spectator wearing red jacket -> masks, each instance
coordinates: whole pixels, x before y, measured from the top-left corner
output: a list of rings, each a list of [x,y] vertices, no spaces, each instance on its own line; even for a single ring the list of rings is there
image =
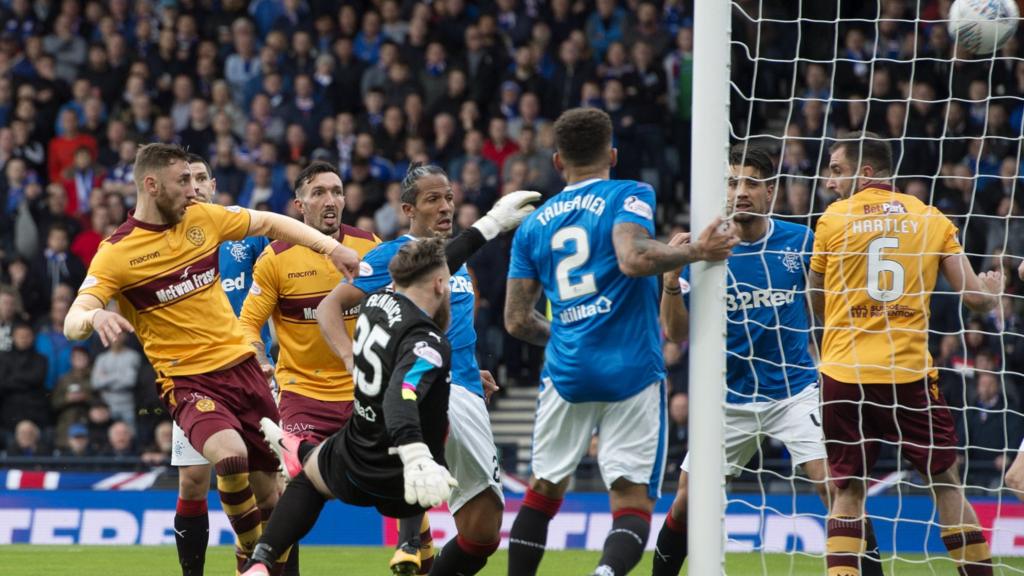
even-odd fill
[[[80,216],[90,212],[91,198],[94,190],[99,190],[105,177],[105,170],[95,164],[95,151],[91,150],[86,146],[81,146],[74,152],[73,164],[64,172],[62,182],[68,198],[66,210],[69,215]]]
[[[47,157],[48,173],[50,182],[56,182],[61,180],[65,170],[73,165],[75,152],[81,147],[86,147],[92,154],[93,159],[98,155],[98,146],[96,141],[92,136],[79,132],[78,116],[72,109],[65,109],[61,114],[60,118],[63,134],[52,139],[49,144]]]
[[[502,170],[505,160],[509,157],[519,152],[519,148],[518,144],[509,138],[507,121],[504,117],[496,116],[491,119],[489,124],[488,131],[489,138],[485,141],[482,152],[483,157],[489,160],[498,166],[498,180],[502,182]]]

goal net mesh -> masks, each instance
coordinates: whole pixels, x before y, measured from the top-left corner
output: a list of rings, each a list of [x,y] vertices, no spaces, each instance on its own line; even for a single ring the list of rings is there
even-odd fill
[[[1016,272],[1024,252],[1024,221],[1021,217],[1021,136],[1024,119],[1024,62],[1017,36],[992,55],[972,55],[961,49],[948,31],[948,0],[793,2],[746,0],[732,3],[731,140],[769,146],[776,166],[773,218],[814,227],[836,195],[826,187],[830,146],[841,133],[869,130],[893,148],[895,188],[941,210],[959,228],[959,239],[975,271],[1002,270],[1008,279],[998,307],[988,314],[971,313],[941,275],[931,295],[928,347],[939,374],[938,386],[951,410],[959,442],[959,474],[993,552],[993,563],[1010,574],[1024,571],[1011,557],[1024,554],[1024,508],[1005,484],[1004,473],[1014,459],[1024,431],[1024,344],[1020,315],[1024,290]],[[826,508],[779,438],[767,436],[756,454],[729,484],[726,520],[727,551],[761,554],[760,574],[779,573],[771,555],[785,552],[788,573],[825,573]],[[888,574],[956,572],[940,538],[943,525],[931,502],[931,482],[901,457],[898,440],[884,441],[877,462],[867,478],[867,513],[873,523]],[[751,329],[754,321],[732,312],[729,323]],[[820,332],[808,339],[816,359]],[[762,264],[771,265],[765,252]]]

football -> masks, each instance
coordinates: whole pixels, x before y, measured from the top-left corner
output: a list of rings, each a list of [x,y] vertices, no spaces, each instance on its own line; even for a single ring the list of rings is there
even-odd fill
[[[959,44],[969,52],[975,54],[989,54],[999,49],[1016,31],[1019,18],[1019,10],[1015,0],[956,0],[951,6],[949,14],[949,31]]]

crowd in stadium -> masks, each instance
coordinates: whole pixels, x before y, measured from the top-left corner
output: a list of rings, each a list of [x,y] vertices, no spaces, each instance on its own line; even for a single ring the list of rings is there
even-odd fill
[[[404,232],[398,182],[413,161],[429,161],[447,169],[455,186],[459,226],[467,227],[507,191],[532,188],[550,196],[562,182],[551,164],[553,121],[562,110],[579,105],[604,108],[612,117],[619,156],[615,177],[649,181],[658,192],[658,232],[681,231],[688,213],[689,133],[692,91],[692,1],[499,0],[495,2],[380,0],[365,2],[298,0],[130,2],[8,0],[0,3],[0,349],[1,445],[9,455],[60,454],[145,455],[157,461],[167,447],[154,373],[132,337],[106,350],[95,341],[69,342],[62,334],[64,315],[102,238],[116,229],[136,203],[131,164],[139,144],[175,142],[209,159],[219,190],[216,202],[293,214],[291,182],[302,167],[319,158],[339,165],[346,189],[345,222],[389,239]],[[816,180],[828,139],[843,130],[868,128],[894,140],[900,189],[927,199],[955,218],[978,270],[998,266],[1001,254],[1024,255],[1019,200],[1015,197],[1024,93],[1024,62],[1009,59],[948,63],[954,47],[944,26],[913,22],[917,2],[881,2],[882,23],[815,24],[816,6],[804,6],[805,23],[764,26],[758,68],[742,46],[757,43],[757,24],[735,17],[733,134],[776,134],[780,172],[775,209],[780,216],[811,224],[831,199]],[[1024,405],[1023,383],[1000,372],[1024,373],[1024,344],[996,332],[1020,333],[1015,298],[1008,297],[1001,313],[969,320],[966,339],[948,335],[933,342],[947,397],[956,404],[993,410]],[[501,325],[509,239],[490,245],[470,262],[479,295],[477,322],[481,368],[504,368],[505,385],[535,384],[541,351],[506,335]],[[1003,427],[970,410],[964,424],[972,441],[991,448],[1004,445]],[[666,358],[674,393],[686,392],[687,347],[666,344]],[[672,399],[676,454],[685,447],[686,397]],[[878,17],[874,3],[843,3],[843,18]],[[949,314],[935,317],[935,332],[960,331],[960,319]],[[797,19],[796,6],[776,2],[774,19]],[[1012,415],[1008,422],[1013,446],[1024,426]],[[936,16],[939,2],[925,2],[920,19]],[[1000,55],[1017,56],[1020,42],[1011,38]],[[1022,293],[1014,279],[1007,292]],[[933,307],[950,305],[937,295]]]

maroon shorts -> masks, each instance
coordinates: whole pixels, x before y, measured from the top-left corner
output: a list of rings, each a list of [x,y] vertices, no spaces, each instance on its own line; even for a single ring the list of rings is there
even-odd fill
[[[282,391],[280,397],[279,404],[282,426],[285,431],[309,441],[319,443],[345,426],[351,416],[353,409],[353,401],[327,401],[319,400],[288,391]]]
[[[831,476],[839,488],[845,488],[851,478],[864,478],[871,470],[884,443],[897,444],[899,452],[923,475],[933,475],[945,471],[956,462],[958,442],[952,415],[936,383],[927,379],[912,383],[892,385],[882,384],[863,385],[843,383],[822,374],[823,428]]]
[[[265,442],[260,429],[260,418],[267,417],[277,422],[279,417],[272,393],[258,363],[253,356],[232,367],[207,374],[170,377],[172,387],[168,394],[172,396],[172,402],[165,396],[164,400],[171,408],[171,415],[185,433],[191,444],[201,452],[206,442],[214,433],[231,428],[240,434],[248,449],[248,461],[250,470],[273,472],[279,468],[278,460]]]

